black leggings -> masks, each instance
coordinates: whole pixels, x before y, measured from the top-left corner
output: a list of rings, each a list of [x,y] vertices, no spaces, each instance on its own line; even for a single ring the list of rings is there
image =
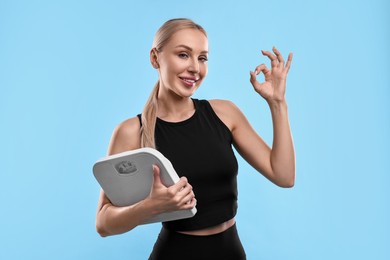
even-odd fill
[[[154,246],[153,250],[149,258],[149,260],[195,260],[220,260],[246,260],[246,255],[237,232],[236,226],[235,224],[225,231],[214,235],[202,236],[187,235],[168,230],[163,227]]]

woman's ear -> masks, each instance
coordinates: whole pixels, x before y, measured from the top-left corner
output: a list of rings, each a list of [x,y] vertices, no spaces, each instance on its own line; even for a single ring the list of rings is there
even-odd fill
[[[153,68],[158,69],[159,67],[158,61],[157,58],[157,51],[154,47],[152,50],[151,48],[150,55],[150,61],[153,67]]]

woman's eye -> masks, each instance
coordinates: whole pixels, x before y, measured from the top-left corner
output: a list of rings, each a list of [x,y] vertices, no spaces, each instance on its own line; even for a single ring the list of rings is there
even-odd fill
[[[178,56],[181,58],[186,59],[184,58],[188,58],[188,55],[184,53],[180,53]]]
[[[208,58],[203,56],[198,58],[200,59],[199,60],[203,62],[207,62],[208,60]]]

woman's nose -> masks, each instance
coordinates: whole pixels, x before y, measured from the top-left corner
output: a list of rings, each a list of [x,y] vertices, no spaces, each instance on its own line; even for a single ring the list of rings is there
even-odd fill
[[[199,73],[200,67],[199,69],[200,65],[199,67],[199,61],[196,59],[191,59],[191,61],[188,68],[188,71],[194,73]]]

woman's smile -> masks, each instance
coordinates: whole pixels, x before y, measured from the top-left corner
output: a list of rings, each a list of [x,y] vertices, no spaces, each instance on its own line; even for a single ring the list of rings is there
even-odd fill
[[[194,87],[196,83],[199,79],[200,78],[192,77],[179,77],[186,87]]]

